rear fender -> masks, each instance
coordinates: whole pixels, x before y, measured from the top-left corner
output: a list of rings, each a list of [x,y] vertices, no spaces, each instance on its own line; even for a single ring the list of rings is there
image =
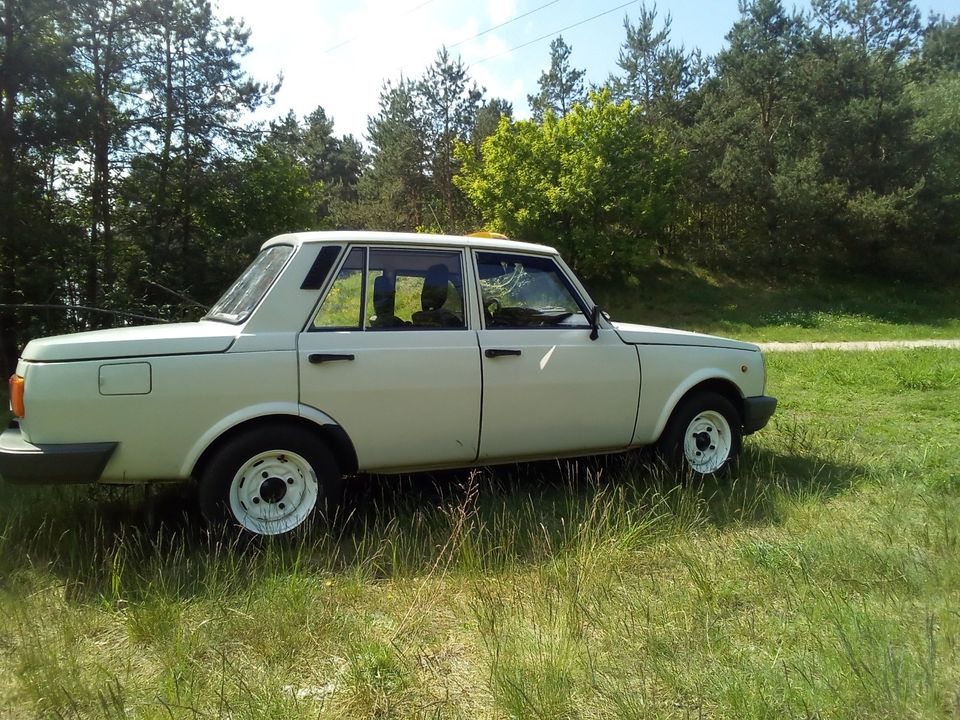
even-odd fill
[[[267,403],[244,408],[222,419],[202,435],[187,454],[181,467],[180,476],[185,478],[190,476],[204,452],[219,438],[233,428],[247,421],[274,416],[279,417],[300,417],[311,421],[318,426],[339,426],[334,419],[322,412],[311,407],[293,403]]]

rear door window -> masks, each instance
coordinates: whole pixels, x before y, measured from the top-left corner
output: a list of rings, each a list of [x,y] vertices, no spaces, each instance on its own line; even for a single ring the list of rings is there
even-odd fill
[[[365,252],[363,248],[355,248],[351,250],[330,287],[312,323],[312,330],[340,330],[361,329],[362,283],[364,268]]]
[[[378,331],[456,329],[466,329],[463,277],[463,254],[460,250],[388,248],[373,247],[352,249],[333,282],[313,320],[312,330],[359,330]]]

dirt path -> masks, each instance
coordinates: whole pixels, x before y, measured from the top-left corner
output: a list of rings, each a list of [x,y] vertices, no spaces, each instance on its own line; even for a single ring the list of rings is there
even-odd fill
[[[762,351],[781,352],[793,352],[817,350],[873,351],[904,348],[923,348],[927,347],[960,348],[960,339],[923,339],[918,340],[861,341],[841,342],[780,342],[758,343]]]

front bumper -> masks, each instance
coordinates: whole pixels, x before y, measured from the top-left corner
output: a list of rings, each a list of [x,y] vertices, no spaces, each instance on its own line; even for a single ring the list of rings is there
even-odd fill
[[[775,412],[777,405],[777,399],[769,396],[755,396],[744,398],[743,406],[744,408],[743,425],[743,434],[750,434],[759,430],[766,426],[769,420]]]
[[[107,462],[117,446],[117,442],[34,445],[23,439],[19,426],[15,422],[0,435],[0,477],[10,483],[32,484],[88,483],[98,480]]]

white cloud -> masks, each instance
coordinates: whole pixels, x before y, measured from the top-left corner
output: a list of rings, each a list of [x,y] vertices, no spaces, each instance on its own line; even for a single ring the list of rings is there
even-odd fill
[[[465,44],[462,48],[464,61],[469,67],[470,74],[478,84],[486,89],[486,98],[500,97],[513,103],[515,116],[523,117],[526,106],[526,93],[523,79],[511,70],[511,54],[506,51],[510,48],[505,40],[496,33],[491,33]],[[480,61],[491,58],[476,65],[470,65],[470,61]]]
[[[486,11],[487,15],[493,23],[498,24],[506,21],[517,15],[517,4],[516,0],[487,0],[486,7]]]
[[[257,113],[260,118],[272,117],[291,109],[300,116],[321,105],[336,120],[336,133],[361,135],[365,130],[367,117],[376,112],[379,92],[384,82],[401,76],[418,77],[433,59],[437,50],[445,42],[475,34],[476,19],[451,25],[418,9],[421,3],[399,10],[383,11],[384,4],[371,0],[336,9],[308,0],[286,0],[281,13],[275,5],[257,0],[220,0],[220,14],[244,18],[253,31],[250,41],[255,51],[243,61],[248,71],[258,79],[269,80],[282,72],[284,80],[273,109]]]
[[[292,111],[301,116],[321,105],[335,121],[335,133],[364,136],[368,117],[377,113],[380,90],[386,80],[420,77],[442,45],[456,45],[451,52],[462,57],[472,77],[485,88],[487,97],[502,97],[513,103],[516,117],[528,115],[526,95],[535,88],[537,77],[547,61],[546,41],[513,53],[507,51],[554,27],[581,17],[576,6],[553,5],[549,11],[490,32],[483,32],[520,14],[517,0],[486,0],[476,3],[425,2],[421,0],[358,0],[348,3],[325,0],[219,0],[218,15],[243,18],[251,29],[252,53],[244,59],[244,66],[257,80],[270,81],[282,72],[284,82],[273,107],[259,112],[256,117],[265,120]],[[578,63],[587,48],[574,43]],[[608,38],[598,35],[597,46],[608,47]]]

